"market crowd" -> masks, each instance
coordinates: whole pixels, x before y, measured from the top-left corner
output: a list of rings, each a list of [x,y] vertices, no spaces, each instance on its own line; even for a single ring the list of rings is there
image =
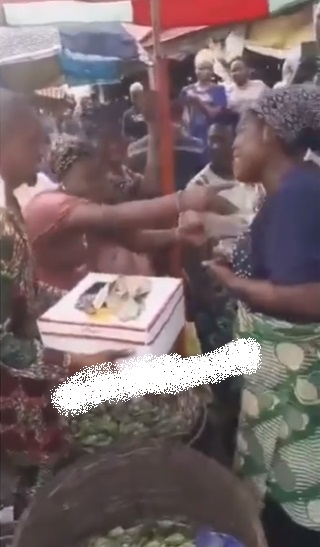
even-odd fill
[[[271,90],[260,80],[251,80],[248,65],[239,57],[229,64],[230,83],[212,84],[213,65],[204,51],[195,57],[196,82],[183,88],[170,107],[174,149],[175,194],[162,196],[156,97],[137,82],[130,87],[131,108],[124,113],[121,126],[110,125],[95,112],[96,105],[87,97],[76,107],[72,104],[59,120],[47,114],[39,115],[23,97],[1,91],[0,155],[1,315],[1,448],[15,464],[18,479],[14,502],[17,519],[38,487],[70,458],[99,446],[107,446],[121,438],[177,437],[220,461],[253,486],[262,504],[261,518],[270,547],[312,547],[320,544],[320,171],[318,155],[320,148],[320,88],[308,78],[285,80]],[[262,364],[254,375],[169,396],[163,395],[114,405],[106,403],[80,417],[62,418],[51,405],[50,389],[73,374],[95,364],[130,356],[129,348],[92,355],[59,352],[42,346],[35,320],[91,271],[133,275],[169,275],[170,251],[178,245],[181,250],[186,292],[186,336],[189,354],[213,351],[237,337],[254,337],[262,347]]]

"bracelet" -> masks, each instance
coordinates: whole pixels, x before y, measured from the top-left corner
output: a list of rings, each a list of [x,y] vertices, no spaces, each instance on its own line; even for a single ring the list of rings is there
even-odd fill
[[[184,212],[183,201],[184,190],[180,190],[175,194],[176,196],[177,211],[178,215],[183,212]]]
[[[173,229],[174,231],[174,235],[175,243],[180,243],[181,240],[180,235],[180,227],[178,226]]]

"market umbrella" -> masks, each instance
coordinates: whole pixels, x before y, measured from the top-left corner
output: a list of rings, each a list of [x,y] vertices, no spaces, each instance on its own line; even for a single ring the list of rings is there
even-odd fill
[[[71,86],[102,83],[112,84],[120,81],[124,71],[130,63],[147,62],[148,58],[139,43],[126,29],[120,22],[101,24],[97,23],[85,25],[71,25],[23,27],[13,28],[0,26],[0,76],[2,85],[23,91],[27,91],[51,85],[61,78]]]
[[[61,22],[91,23],[96,22],[115,22],[133,23],[139,25],[152,25],[152,18],[150,10],[150,0],[119,0],[79,2],[68,0],[6,0],[2,3],[8,25],[15,25],[55,24]],[[308,3],[304,0],[182,0],[161,0],[159,8],[159,22],[162,30],[175,27],[200,26],[221,26],[255,20],[271,16],[298,5]]]
[[[95,23],[79,25],[60,25],[59,30],[61,45],[60,62],[62,71],[65,75],[67,82],[70,86],[92,84],[113,84],[120,81],[129,63],[148,63],[148,57],[139,43],[120,22],[110,22],[108,23]]]
[[[61,45],[58,31],[55,27],[37,28],[12,28],[0,26],[0,79],[1,87],[5,87],[19,91],[27,92],[54,84],[61,78],[61,71],[59,61],[59,54],[61,50]]]

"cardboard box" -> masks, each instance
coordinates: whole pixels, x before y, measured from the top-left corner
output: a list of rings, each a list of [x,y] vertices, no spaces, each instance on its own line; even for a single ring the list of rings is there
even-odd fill
[[[50,348],[71,352],[90,354],[110,349],[132,348],[136,356],[142,356],[150,353],[157,356],[171,352],[176,340],[184,327],[185,321],[184,296],[182,280],[171,278],[149,278],[151,282],[151,290],[146,299],[145,309],[137,320],[123,322],[113,315],[103,321],[91,316],[75,308],[78,298],[96,282],[111,282],[118,276],[106,274],[90,273],[79,284],[43,315],[38,319],[38,326],[44,346]]]

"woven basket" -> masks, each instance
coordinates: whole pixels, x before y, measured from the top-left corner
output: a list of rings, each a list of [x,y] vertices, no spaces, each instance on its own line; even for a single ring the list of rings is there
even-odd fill
[[[215,531],[231,535],[246,547],[267,547],[255,505],[242,484],[226,469],[191,448],[165,443],[154,443],[146,447],[122,447],[84,458],[61,472],[40,490],[18,525],[12,547],[84,547],[91,536],[102,534],[120,525],[125,528],[147,519],[175,518],[179,515],[186,517],[191,525],[207,525]]]

